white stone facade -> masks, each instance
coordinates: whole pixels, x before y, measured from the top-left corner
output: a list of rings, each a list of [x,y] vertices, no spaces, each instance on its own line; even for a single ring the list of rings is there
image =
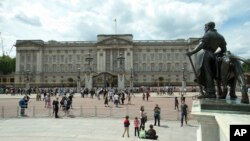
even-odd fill
[[[75,85],[80,73],[81,85],[84,86],[86,81],[84,76],[88,73],[90,69],[94,76],[100,74],[98,73],[107,72],[117,76],[122,69],[125,75],[125,86],[129,87],[133,82],[133,86],[164,85],[181,85],[183,78],[183,67],[185,70],[184,74],[187,82],[187,85],[193,83],[194,75],[189,61],[185,53],[189,50],[193,49],[198,43],[198,38],[190,38],[187,40],[182,39],[176,40],[133,40],[133,34],[119,34],[115,35],[97,35],[97,41],[51,41],[45,42],[41,40],[16,40],[16,65],[15,84],[21,86],[28,82],[33,86],[60,86]],[[90,67],[85,59],[88,57],[93,58],[90,62]],[[118,58],[121,53],[123,55],[122,63]],[[160,76],[162,79],[158,80]]]

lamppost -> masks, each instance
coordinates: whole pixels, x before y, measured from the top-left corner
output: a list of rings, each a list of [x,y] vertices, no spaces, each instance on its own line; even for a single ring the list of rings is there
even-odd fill
[[[78,77],[77,82],[77,92],[80,93],[80,89],[81,85],[80,84],[80,68],[78,68],[78,75],[77,79]]]
[[[131,68],[130,81],[130,90],[132,90],[133,86],[133,68]]]
[[[29,80],[30,70],[26,70],[26,89],[28,90],[30,86],[29,84],[30,78]]]
[[[124,58],[122,53],[120,53],[118,58],[117,59],[119,60],[119,64],[120,70],[122,73],[124,71],[123,64],[123,60],[125,60],[125,58]]]
[[[118,76],[118,88],[120,89],[124,89],[125,87],[125,86],[124,82],[125,84],[124,75],[123,60],[125,60],[125,58],[124,58],[122,53],[120,53],[119,57],[116,59],[119,60],[120,73],[119,71]]]
[[[92,70],[90,64],[91,66],[91,61],[93,61],[93,59],[90,55],[89,53],[85,59],[87,63],[88,61],[88,69],[86,70],[85,79],[85,87],[89,89],[92,89],[92,83],[93,85],[92,79],[92,75],[91,77]]]
[[[90,64],[93,59],[90,55],[90,54],[89,52],[86,58],[85,59],[87,63],[88,61],[88,65],[89,69],[88,67],[89,71],[91,71],[91,67]]]
[[[182,83],[182,94],[185,94],[186,90],[186,82],[184,72],[185,72],[185,68],[182,68],[182,74],[183,78]]]

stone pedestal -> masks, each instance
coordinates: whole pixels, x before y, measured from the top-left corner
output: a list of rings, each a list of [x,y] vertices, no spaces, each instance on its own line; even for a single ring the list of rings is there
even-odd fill
[[[125,78],[124,74],[120,73],[119,75],[118,73],[118,89],[124,89],[125,87]]]
[[[92,89],[93,85],[93,77],[91,73],[87,74],[85,74],[85,87],[89,89],[90,91]]]
[[[80,84],[80,80],[77,80],[77,92],[80,93],[81,85]]]
[[[250,110],[250,105],[248,104],[241,104],[236,101],[226,100],[214,100],[205,99],[201,100],[197,100],[193,101],[192,110],[192,116],[200,123],[199,128],[197,131],[197,141],[229,141],[230,133],[229,129],[230,125],[235,124],[249,124],[250,115],[249,108]]]
[[[27,91],[30,87],[29,81],[28,83],[27,81],[25,85]]]

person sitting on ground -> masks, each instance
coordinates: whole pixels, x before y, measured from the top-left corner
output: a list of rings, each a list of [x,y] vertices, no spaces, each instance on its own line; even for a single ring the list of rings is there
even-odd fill
[[[146,138],[146,133],[145,128],[146,127],[142,126],[140,131],[139,134],[139,138],[144,139]]]
[[[155,140],[159,137],[156,135],[156,131],[153,129],[153,125],[151,123],[149,127],[151,128],[146,132],[146,139],[155,139]]]

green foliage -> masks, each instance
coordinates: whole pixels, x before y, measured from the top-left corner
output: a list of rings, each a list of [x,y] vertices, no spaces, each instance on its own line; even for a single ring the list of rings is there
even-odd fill
[[[247,59],[247,60],[249,63],[249,64],[245,63],[242,64],[243,70],[245,72],[250,72],[250,64],[250,59]]]
[[[0,56],[0,73],[6,75],[4,74],[9,74],[13,72],[15,72],[15,66],[16,58],[11,58],[10,56],[2,55],[4,56]]]
[[[159,84],[161,86],[165,85],[164,84],[163,80],[164,82],[164,76],[163,78],[162,76],[158,78]]]

